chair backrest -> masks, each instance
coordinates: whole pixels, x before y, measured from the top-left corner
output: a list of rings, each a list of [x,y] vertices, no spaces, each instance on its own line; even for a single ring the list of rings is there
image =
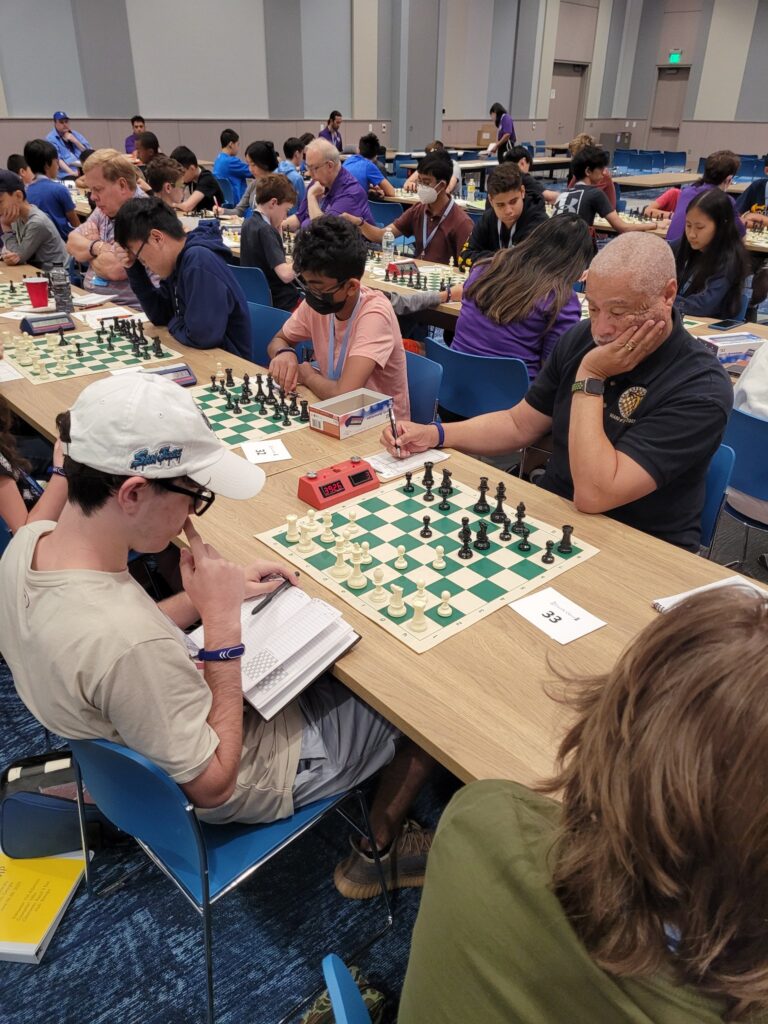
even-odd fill
[[[651,173],[653,168],[653,162],[654,158],[651,153],[639,153],[630,155],[630,171],[637,173]]]
[[[393,222],[399,217],[403,215],[403,208],[401,204],[395,203],[370,201],[369,204],[375,223],[380,227],[385,227]]]
[[[427,357],[443,366],[443,378],[439,395],[439,403],[445,409],[459,416],[468,418],[488,412],[509,408],[522,399],[529,387],[529,377],[524,361],[512,358],[487,357],[455,352],[442,342],[427,337],[426,350]]]
[[[703,173],[705,168],[706,162],[707,157],[700,157],[697,168],[697,173],[700,177]]]
[[[759,500],[768,500],[768,461],[765,457],[765,453],[768,448],[768,421],[738,409],[733,409],[722,441],[734,450],[736,459],[730,483],[733,488]]]
[[[232,265],[231,269],[244,292],[248,302],[254,302],[266,306],[272,306],[272,297],[266,277],[263,271],[257,267],[245,267]]]
[[[249,301],[248,305],[251,325],[251,361],[263,367],[268,365],[267,347],[275,335],[290,317],[290,313],[284,310]]]
[[[736,315],[738,319],[745,320],[747,315],[747,313],[751,300],[751,291],[744,291],[742,295],[739,310]]]
[[[685,171],[687,156],[686,151],[664,151],[664,170],[669,171]]]
[[[410,154],[397,154],[393,160],[393,174],[400,177],[402,164],[417,162]],[[402,174],[408,175],[413,172],[409,169],[402,171]]]
[[[141,754],[124,746],[105,740],[69,740],[70,745],[89,793],[102,813],[117,827],[147,844],[161,858],[175,868],[183,865],[194,874],[200,873],[199,849],[194,816],[187,811],[190,801],[167,773]]]
[[[713,456],[708,469],[705,485],[705,500],[701,518],[701,533],[700,544],[704,547],[709,547],[712,541],[719,514],[732,474],[735,461],[735,453],[731,447],[722,443]]]
[[[630,165],[630,159],[634,152],[633,150],[617,148],[614,153],[613,160],[613,165],[616,172],[621,174],[628,172]]]
[[[217,181],[222,191],[224,198],[224,205],[227,207],[235,207],[235,202],[234,193],[231,182],[227,179],[216,178]]]
[[[733,179],[738,182],[751,182],[754,178],[762,177],[763,165],[761,159],[753,157],[742,157],[740,167]]]
[[[406,350],[406,358],[411,420],[417,423],[430,423],[435,419],[440,388],[443,376],[443,367],[437,362],[413,352]]]
[[[322,968],[336,1024],[371,1024],[371,1018],[360,992],[344,962],[336,954],[329,954],[323,959]]]
[[[1,555],[10,542],[13,536],[11,531],[2,517],[0,517],[0,555]]]

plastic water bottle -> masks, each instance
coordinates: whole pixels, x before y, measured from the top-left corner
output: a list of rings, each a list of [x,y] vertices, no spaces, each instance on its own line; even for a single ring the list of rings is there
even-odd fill
[[[474,178],[470,178],[467,188],[467,201],[471,203],[475,201],[476,184]]]
[[[73,312],[74,308],[71,286],[67,270],[61,267],[55,267],[50,272],[50,282],[56,310],[60,312]]]
[[[394,244],[395,240],[393,232],[391,230],[387,229],[383,235],[382,244],[383,255],[385,264],[388,264],[394,257]]]

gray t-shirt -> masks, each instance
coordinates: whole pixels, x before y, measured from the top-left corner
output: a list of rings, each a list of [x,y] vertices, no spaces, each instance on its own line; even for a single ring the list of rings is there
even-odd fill
[[[29,215],[26,220],[19,219],[13,222],[9,231],[3,233],[3,242],[6,249],[19,255],[20,261],[46,271],[56,266],[63,266],[68,258],[64,243],[53,221],[43,211],[29,203]]]

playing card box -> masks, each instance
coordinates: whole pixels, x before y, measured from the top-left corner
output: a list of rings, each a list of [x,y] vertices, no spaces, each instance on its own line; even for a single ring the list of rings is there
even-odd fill
[[[345,438],[374,427],[380,427],[389,421],[389,411],[392,405],[392,398],[365,388],[309,405],[310,428],[339,439]]]

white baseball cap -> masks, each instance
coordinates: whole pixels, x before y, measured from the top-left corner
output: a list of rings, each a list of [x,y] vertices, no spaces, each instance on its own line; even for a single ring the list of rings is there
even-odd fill
[[[139,475],[154,479],[186,477],[222,496],[235,499],[248,499],[258,494],[267,479],[262,469],[240,457],[220,442],[190,394],[180,386],[156,374],[136,372],[101,379],[87,386],[81,393],[70,412],[70,442],[63,445],[65,453],[76,462],[102,472],[123,476]]]

